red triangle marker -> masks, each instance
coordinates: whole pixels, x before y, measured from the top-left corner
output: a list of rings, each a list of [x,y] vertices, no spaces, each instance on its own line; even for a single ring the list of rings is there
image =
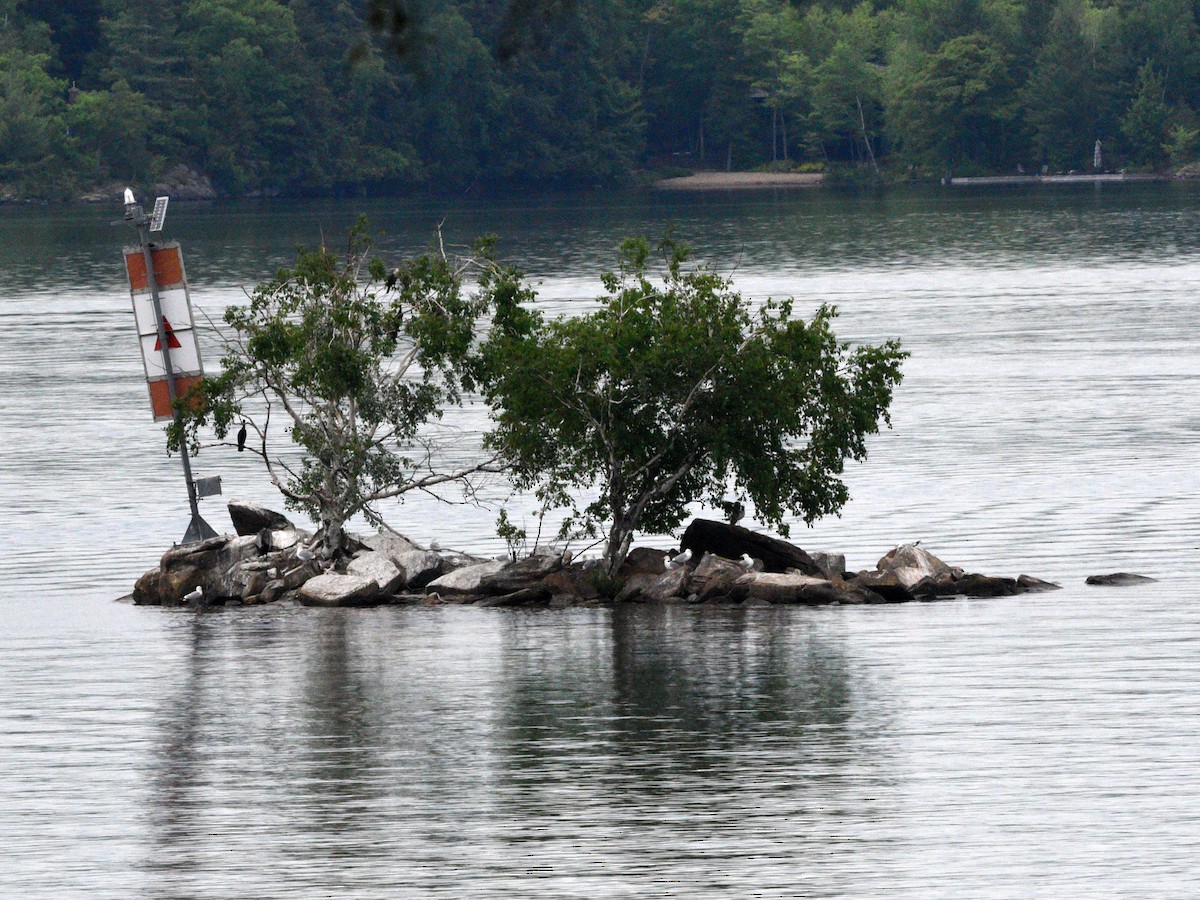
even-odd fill
[[[172,327],[164,314],[162,318],[164,328],[168,341],[168,349],[181,349],[182,345],[174,333]],[[155,342],[154,350],[161,351],[161,337]]]

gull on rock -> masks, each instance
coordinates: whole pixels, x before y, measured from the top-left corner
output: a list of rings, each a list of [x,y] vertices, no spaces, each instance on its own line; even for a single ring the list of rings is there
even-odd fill
[[[751,557],[748,553],[744,553],[739,561],[748,571],[759,572],[763,571],[764,565],[762,561]]]
[[[690,549],[687,549],[673,557],[667,557],[664,561],[666,570],[679,568],[687,564],[692,559],[692,553]]]

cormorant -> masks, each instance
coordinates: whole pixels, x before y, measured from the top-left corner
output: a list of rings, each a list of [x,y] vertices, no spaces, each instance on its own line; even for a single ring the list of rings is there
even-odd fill
[[[245,422],[243,422],[237,436],[237,448],[240,453],[244,451],[247,438],[247,426]]]

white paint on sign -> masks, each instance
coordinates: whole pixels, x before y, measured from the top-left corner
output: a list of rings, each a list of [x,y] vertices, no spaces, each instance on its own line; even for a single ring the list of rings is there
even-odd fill
[[[187,291],[181,287],[160,292],[159,297],[162,314],[177,328],[189,328],[193,326],[193,321]],[[155,322],[152,296],[147,293],[133,295],[133,304],[139,337],[158,333]]]
[[[195,331],[190,328],[172,329],[170,335],[176,340],[169,342],[172,370],[175,375],[202,374],[202,369]],[[161,349],[156,349],[158,342],[157,332],[140,337],[141,349],[147,378],[160,378],[166,375]],[[180,345],[175,347],[175,341]]]

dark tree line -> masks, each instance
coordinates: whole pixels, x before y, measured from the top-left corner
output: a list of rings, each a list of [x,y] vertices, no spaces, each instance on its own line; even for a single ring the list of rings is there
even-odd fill
[[[146,0],[0,0],[0,193],[54,197],[117,180],[145,184],[181,163],[209,175],[221,192],[312,194],[484,188],[513,184],[588,185],[627,182],[648,168],[814,167],[925,174],[1088,168],[1096,139],[1103,142],[1105,167],[1156,167],[1193,160],[1200,145],[1200,47],[1194,0],[899,0],[802,2],[756,0],[186,0],[172,4]]]

